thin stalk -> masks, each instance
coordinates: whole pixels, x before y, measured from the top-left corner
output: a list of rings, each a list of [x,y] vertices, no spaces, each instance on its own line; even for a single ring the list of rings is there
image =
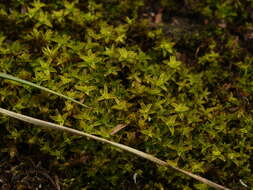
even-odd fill
[[[38,85],[28,81],[21,79],[5,73],[0,72],[0,77],[2,77],[2,78],[18,82],[22,84],[23,84],[34,87],[39,89],[53,94],[61,97],[76,103],[84,107],[89,108],[90,108],[90,107],[72,98],[62,94],[49,89]]]
[[[151,161],[159,165],[164,166],[168,168],[171,168],[179,172],[191,177],[216,189],[223,190],[229,190],[229,188],[227,188],[209,180],[200,176],[196,175],[192,173],[179,168],[172,165],[151,155],[133,148],[127,146],[122,144],[118,143],[99,137],[70,128],[53,123],[41,120],[27,116],[21,114],[6,110],[7,109],[0,108],[0,113],[4,114],[17,119],[36,125],[49,129],[52,129],[69,133],[75,135],[87,137],[104,143],[109,144],[116,147],[134,154],[138,156]]]

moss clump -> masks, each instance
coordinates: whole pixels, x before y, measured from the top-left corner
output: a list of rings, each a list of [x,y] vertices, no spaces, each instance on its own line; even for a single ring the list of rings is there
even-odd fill
[[[130,0],[122,1],[112,0],[104,2],[96,0],[84,1],[16,1],[0,2],[0,71],[5,72],[75,98],[91,108],[83,108],[71,102],[29,87],[21,87],[14,82],[0,80],[0,103],[2,107],[46,120],[55,122],[120,142],[144,151],[208,178],[222,185],[236,189],[244,188],[240,180],[250,187],[253,185],[252,176],[252,100],[252,42],[252,2],[224,1],[217,0],[211,1],[159,1],[156,8],[152,8],[152,2],[141,0],[134,1]],[[59,177],[59,183],[63,189],[206,189],[207,187],[171,170],[158,169],[150,163],[127,154],[121,154],[114,148],[74,137],[32,128],[23,123],[1,116],[1,155],[8,155],[15,164],[21,164],[15,160],[22,155],[30,155],[35,160],[41,160],[43,167]],[[111,137],[110,133],[118,124],[128,124],[125,128]],[[159,22],[158,13],[162,16]],[[132,178],[137,175],[136,182]]]

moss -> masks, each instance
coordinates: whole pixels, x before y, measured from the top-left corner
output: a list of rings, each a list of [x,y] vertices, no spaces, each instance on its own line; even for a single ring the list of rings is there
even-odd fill
[[[32,116],[72,127],[132,146],[174,163],[183,168],[204,176],[216,182],[232,188],[242,189],[241,180],[251,187],[253,183],[252,178],[252,116],[252,58],[251,54],[252,46],[248,41],[252,39],[251,25],[253,4],[249,1],[244,2],[215,0],[211,1],[159,1],[153,9],[149,1],[140,0],[134,1],[130,0],[122,1],[113,0],[106,2],[96,0],[84,1],[16,1],[0,2],[0,71],[11,74],[72,97],[93,108],[86,109],[57,97],[28,87],[24,88],[11,81],[0,80],[0,103],[2,107]],[[152,164],[126,154],[121,154],[113,148],[100,145],[94,142],[32,128],[26,124],[0,116],[1,128],[1,151],[9,154],[12,159],[19,158],[22,154],[35,155],[46,154],[49,160],[42,157],[41,162],[50,162],[43,167],[56,174],[63,189],[207,189],[207,187],[171,170],[157,169]],[[125,128],[110,137],[110,131],[119,124],[128,124]],[[154,23],[154,18],[162,7],[162,23]],[[136,184],[132,178],[137,175]],[[155,15],[150,14],[150,10],[154,11]],[[79,161],[85,156],[85,161]],[[29,147],[25,151],[23,146]]]

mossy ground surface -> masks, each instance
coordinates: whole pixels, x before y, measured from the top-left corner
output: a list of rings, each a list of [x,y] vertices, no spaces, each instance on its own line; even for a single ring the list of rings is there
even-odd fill
[[[179,1],[167,0],[152,1],[146,0],[91,0],[87,1],[35,0],[1,0],[0,5],[0,71],[32,82],[79,100],[91,108],[84,108],[76,104],[34,88],[6,80],[0,79],[0,107],[77,129],[134,147],[232,189],[253,189],[253,112],[252,98],[253,92],[253,2],[249,0],[240,1],[236,0],[183,0]],[[149,162],[109,146],[82,138],[36,128],[28,124],[0,115],[0,189],[71,189],[76,190],[83,189],[171,189],[175,190],[208,189],[207,186],[174,171],[157,166]],[[126,126],[112,136],[111,133],[116,126]]]

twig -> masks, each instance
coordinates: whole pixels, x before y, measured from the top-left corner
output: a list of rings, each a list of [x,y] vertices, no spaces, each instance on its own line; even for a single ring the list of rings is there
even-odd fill
[[[27,116],[10,111],[6,110],[7,109],[0,108],[0,113],[4,114],[17,119],[36,125],[49,129],[53,129],[55,130],[62,131],[70,133],[74,135],[82,136],[86,137],[114,146],[134,154],[140,157],[144,158],[153,162],[159,165],[164,166],[168,168],[171,168],[177,171],[193,178],[212,187],[216,189],[223,190],[229,190],[229,188],[227,188],[200,176],[194,174],[174,166],[170,164],[151,155],[133,148],[129,147],[125,145],[104,139],[87,133],[63,126],[49,122],[41,120]]]

